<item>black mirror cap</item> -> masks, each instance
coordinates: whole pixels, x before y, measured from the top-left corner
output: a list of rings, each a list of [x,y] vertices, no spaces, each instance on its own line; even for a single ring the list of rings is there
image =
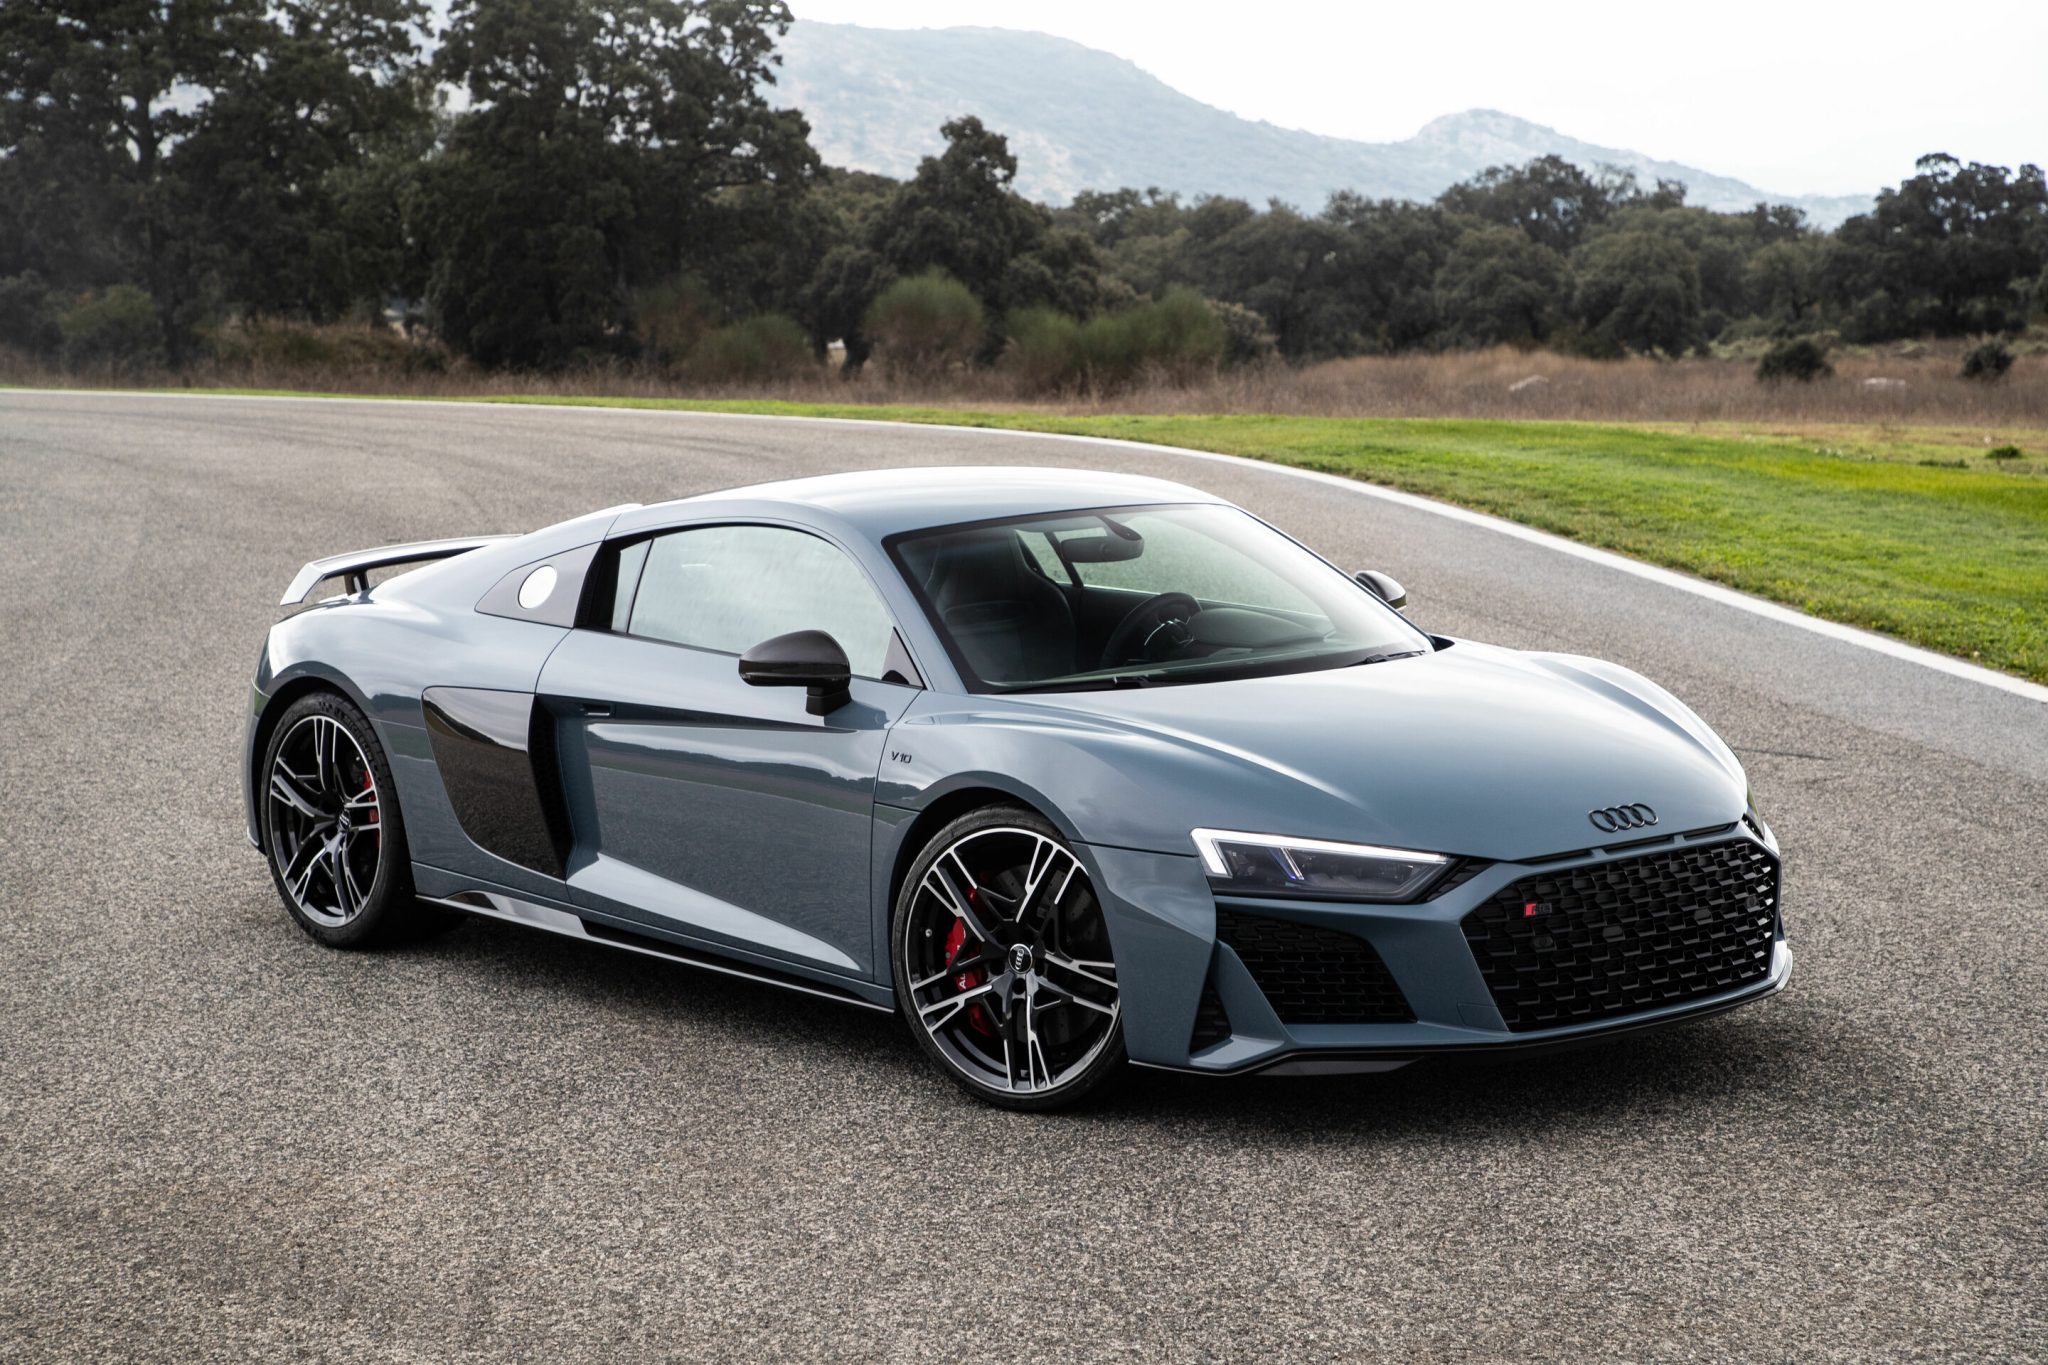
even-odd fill
[[[1355,580],[1390,606],[1398,610],[1408,606],[1407,594],[1401,584],[1389,575],[1379,571],[1367,569],[1358,571],[1354,576]]]
[[[804,686],[807,690],[807,711],[814,715],[824,715],[850,701],[851,665],[843,649],[829,633],[816,630],[804,630],[773,637],[750,648],[741,655],[737,667],[742,680],[754,686]]]

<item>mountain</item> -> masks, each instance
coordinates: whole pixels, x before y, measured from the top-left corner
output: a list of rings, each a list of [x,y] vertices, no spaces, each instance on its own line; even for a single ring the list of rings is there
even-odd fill
[[[1242,118],[1182,94],[1125,59],[1048,34],[982,27],[898,30],[798,20],[780,45],[785,61],[773,98],[801,109],[811,121],[814,142],[827,163],[903,177],[943,144],[938,129],[948,119],[971,112],[1007,137],[1020,162],[1018,191],[1049,203],[1063,203],[1079,190],[1130,186],[1238,196],[1259,204],[1273,197],[1313,211],[1336,189],[1353,189],[1368,196],[1426,200],[1483,169],[1554,153],[1586,168],[1609,164],[1631,170],[1646,185],[1661,177],[1685,181],[1691,203],[1724,210],[1745,209],[1759,201],[1795,203],[1818,225],[1831,226],[1871,205],[1868,196],[1798,196],[1770,193],[1734,179],[1622,149],[1597,146],[1498,111],[1474,110],[1435,119],[1406,141],[1377,143],[1324,136]]]

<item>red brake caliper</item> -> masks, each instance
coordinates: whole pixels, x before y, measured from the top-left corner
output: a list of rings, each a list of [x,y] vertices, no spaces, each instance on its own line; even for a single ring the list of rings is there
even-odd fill
[[[361,822],[366,825],[375,826],[379,825],[379,817],[380,813],[378,804],[373,800]],[[371,792],[374,784],[371,774],[366,770],[364,778],[363,792]],[[381,831],[378,832],[381,845]]]
[[[965,943],[968,931],[964,919],[956,918],[944,944],[945,962],[949,967],[956,961]],[[967,1006],[966,1018],[970,1027],[982,1036],[993,1037],[996,1030],[980,1003]],[[982,984],[986,974],[978,967],[972,967],[951,978],[956,990],[964,992]],[[968,893],[971,899],[974,893],[971,889]]]

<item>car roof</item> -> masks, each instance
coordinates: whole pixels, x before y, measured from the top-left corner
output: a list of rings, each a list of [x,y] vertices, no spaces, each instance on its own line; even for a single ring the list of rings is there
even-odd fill
[[[1169,503],[1216,503],[1224,500],[1189,486],[1165,480],[1093,470],[1002,466],[940,466],[860,471],[766,483],[708,493],[662,505],[666,508],[695,511],[717,504],[746,504],[750,513],[774,506],[825,511],[877,539],[899,532],[967,522],[1100,507]]]

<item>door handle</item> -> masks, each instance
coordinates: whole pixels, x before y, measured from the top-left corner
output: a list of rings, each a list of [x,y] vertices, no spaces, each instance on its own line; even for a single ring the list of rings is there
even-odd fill
[[[591,717],[608,717],[612,715],[612,708],[610,704],[594,702],[585,702],[580,704],[580,709],[583,715]]]

